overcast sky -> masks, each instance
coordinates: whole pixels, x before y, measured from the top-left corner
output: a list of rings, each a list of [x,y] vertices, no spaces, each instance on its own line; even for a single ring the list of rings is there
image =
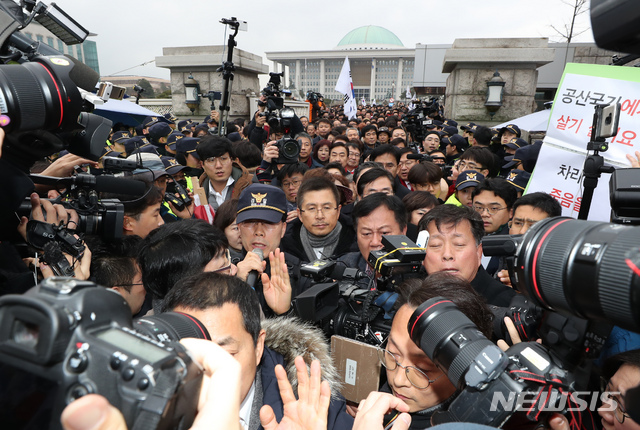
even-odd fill
[[[549,37],[551,41],[562,41],[551,26],[562,28],[571,21],[572,8],[566,4],[576,0],[484,0],[412,1],[369,0],[365,2],[354,0],[295,1],[271,0],[233,0],[229,1],[199,0],[180,1],[174,0],[55,0],[60,7],[96,36],[90,39],[97,42],[101,75],[136,75],[169,78],[169,69],[158,68],[152,63],[146,66],[138,66],[162,56],[162,47],[216,45],[226,44],[225,25],[219,23],[220,19],[234,17],[248,22],[248,32],[238,32],[237,48],[262,56],[264,64],[269,64],[264,53],[270,51],[307,50],[322,50],[334,48],[345,34],[359,26],[377,25],[394,32],[408,49],[418,44],[451,44],[457,38]],[[577,17],[576,31],[588,30],[573,40],[577,42],[593,42],[588,11]]]

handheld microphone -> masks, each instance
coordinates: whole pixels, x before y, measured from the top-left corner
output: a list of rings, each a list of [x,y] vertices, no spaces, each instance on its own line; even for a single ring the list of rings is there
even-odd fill
[[[255,270],[251,270],[248,275],[246,281],[246,282],[251,288],[255,289],[255,284],[257,280],[258,274],[259,273]],[[257,254],[261,261],[265,260],[264,259],[264,255],[262,249],[257,248],[252,250],[253,253]]]

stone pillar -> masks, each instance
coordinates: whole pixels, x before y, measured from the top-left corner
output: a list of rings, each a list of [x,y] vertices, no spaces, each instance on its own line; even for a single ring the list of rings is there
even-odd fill
[[[401,93],[402,95],[405,91],[405,90],[402,86],[403,61],[403,58],[399,58],[398,63],[397,83],[396,88],[396,94],[393,95],[394,98],[399,101],[400,99]]]
[[[325,60],[321,58],[320,65],[320,73],[319,90],[320,94],[324,95],[325,91]]]
[[[446,51],[443,67],[443,73],[450,73],[446,83],[445,116],[463,123],[470,121],[485,125],[495,125],[533,112],[535,108],[534,98],[537,85],[538,68],[553,61],[555,49],[548,47],[548,38],[517,38],[513,39],[456,39],[452,47]],[[502,107],[491,117],[484,105],[487,89],[486,82],[491,79],[497,68],[505,83]]]
[[[224,85],[222,74],[216,71],[220,65],[224,46],[201,46],[197,47],[163,47],[163,56],[155,57],[156,66],[171,69],[171,86],[173,110],[180,119],[193,118],[200,120],[210,113],[210,100],[202,97],[199,107],[192,114],[185,103],[185,96],[184,83],[190,73],[199,84],[202,94],[211,91],[223,91]],[[229,119],[246,118],[250,116],[247,94],[258,93],[261,89],[259,83],[258,75],[268,73],[268,66],[263,64],[261,57],[239,49],[234,49],[233,61],[235,68],[231,89]],[[216,109],[220,102],[216,101]]]
[[[295,69],[296,67],[295,76],[295,85],[296,89],[301,90],[300,86],[301,82],[301,81],[300,60],[296,60],[296,64]]]
[[[370,96],[368,101],[367,99],[367,103],[370,103],[371,100],[375,98],[375,86],[376,66],[376,60],[374,57],[372,60],[371,76],[370,89]]]

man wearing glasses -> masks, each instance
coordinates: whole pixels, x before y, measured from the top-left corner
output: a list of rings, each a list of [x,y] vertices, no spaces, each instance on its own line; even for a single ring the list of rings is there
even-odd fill
[[[513,206],[513,216],[509,223],[509,235],[516,235],[524,234],[537,222],[550,217],[562,216],[562,208],[559,202],[550,195],[542,192],[537,192],[528,194],[517,199]],[[500,258],[500,262],[497,274],[498,279],[505,284],[511,286],[510,278],[504,258]]]
[[[447,377],[412,340],[407,329],[409,320],[415,309],[425,301],[438,296],[451,300],[487,337],[491,337],[491,312],[480,297],[465,280],[445,273],[436,273],[425,280],[413,279],[406,281],[397,288],[399,308],[393,319],[389,338],[377,349],[380,362],[386,371],[387,382],[379,391],[391,393],[409,406],[409,413],[412,419],[410,429],[420,429],[429,427],[432,415],[438,411],[446,410],[450,401],[455,397],[456,388]],[[399,413],[393,412],[385,416],[384,424],[385,428]]]
[[[503,178],[487,178],[473,191],[473,209],[481,215],[486,235],[504,235],[509,234],[509,228],[508,224],[513,214],[512,208],[517,199],[517,190],[512,186]],[[484,262],[488,274],[492,276],[500,269],[500,257],[485,257]]]
[[[489,178],[480,184],[475,190],[473,194],[473,209],[481,215],[486,234],[508,234],[508,223],[511,218],[512,212],[512,207],[517,198],[517,193],[514,187],[510,185],[507,181],[501,178]]]
[[[231,199],[236,181],[243,175],[242,169],[234,166],[235,156],[231,142],[226,138],[218,136],[207,136],[202,137],[196,149],[197,154],[200,160],[202,160],[206,178],[202,184],[202,186],[206,194],[209,205],[215,210],[224,202]]]
[[[339,221],[341,207],[339,191],[331,180],[323,177],[308,178],[300,187],[297,200],[297,220],[294,220],[291,229],[285,235],[282,241],[282,249],[291,252],[296,252],[302,262],[321,260],[334,259],[343,255],[348,252],[357,251],[355,235],[353,229]],[[304,250],[304,255],[299,251]]]

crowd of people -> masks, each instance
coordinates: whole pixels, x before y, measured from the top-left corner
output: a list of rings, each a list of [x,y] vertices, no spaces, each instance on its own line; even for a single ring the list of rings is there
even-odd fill
[[[146,184],[144,197],[112,193],[101,198],[118,198],[124,206],[123,238],[112,241],[86,236],[84,257],[72,262],[77,277],[91,280],[124,296],[133,316],[177,311],[193,315],[205,325],[213,341],[233,356],[239,367],[229,366],[226,360],[206,365],[208,376],[234,386],[229,395],[207,394],[216,421],[248,429],[296,423],[293,428],[388,428],[426,428],[433,413],[446,409],[458,392],[441,369],[412,341],[406,326],[412,313],[423,301],[440,296],[453,301],[489,339],[493,338],[490,305],[507,307],[516,295],[504,259],[483,255],[482,238],[488,235],[522,234],[543,218],[561,216],[561,204],[551,195],[537,192],[523,195],[543,143],[525,141],[514,123],[498,129],[472,123],[460,124],[435,112],[417,140],[403,121],[409,109],[401,103],[395,106],[359,106],[355,119],[346,118],[341,107],[321,111],[319,119],[295,118],[289,131],[268,125],[262,107],[249,119],[238,119],[226,125],[227,136],[217,136],[218,114],[215,110],[199,124],[171,116],[148,117],[135,130],[116,125],[98,163],[67,153],[48,165],[39,164],[38,173],[54,176],[70,175],[78,165],[98,173],[108,156],[136,161],[139,167],[126,175]],[[333,260],[369,275],[357,282],[367,289],[388,289],[398,293],[390,334],[377,345],[385,382],[362,403],[348,405],[339,393],[339,383],[325,335],[296,312],[296,297],[314,285],[312,279],[301,275],[301,265],[318,260]],[[368,263],[370,252],[382,249],[383,235],[405,235],[415,241],[422,230],[430,233],[421,272],[381,278]],[[604,428],[639,428],[625,411],[624,391],[640,383],[640,360],[637,352],[623,352],[607,361],[608,392],[618,392],[600,411]],[[39,186],[31,197],[33,218],[72,226],[77,216],[46,201],[61,191]],[[70,407],[62,421],[70,429],[90,411],[104,411],[93,423],[119,420],[98,397],[91,396]],[[22,292],[34,283],[27,265],[11,274],[11,293]],[[297,159],[281,163],[282,139],[292,138],[300,144]],[[225,355],[201,342],[185,343],[210,358]],[[557,414],[547,425],[563,429],[575,424]],[[203,429],[212,413],[203,408],[197,422]],[[44,277],[52,274],[42,262],[32,261]],[[634,345],[634,333],[620,334]],[[18,229],[24,234],[27,218],[23,218]],[[224,376],[219,366],[231,369]]]

